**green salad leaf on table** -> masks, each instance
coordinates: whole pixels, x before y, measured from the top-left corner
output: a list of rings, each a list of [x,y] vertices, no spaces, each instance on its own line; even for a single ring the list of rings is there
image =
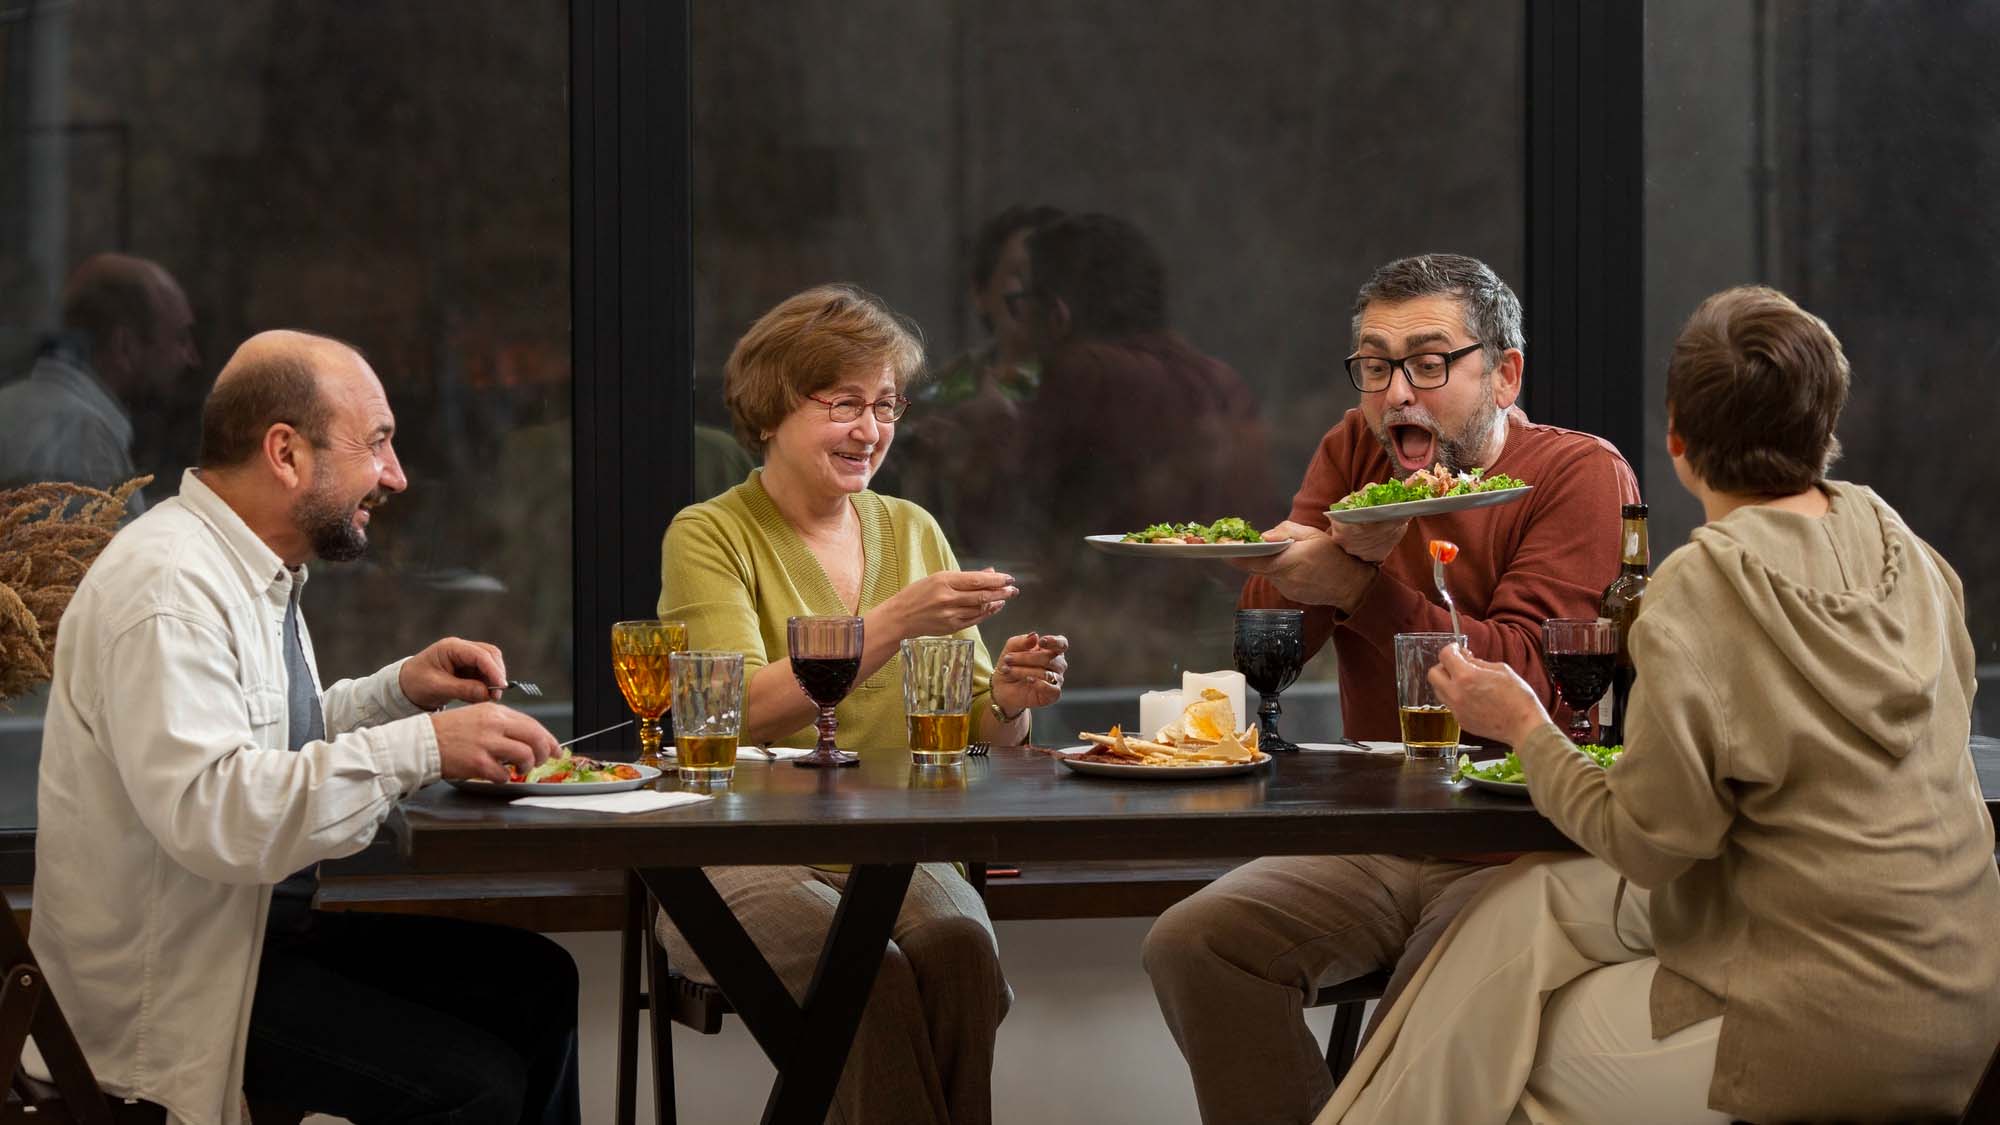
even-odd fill
[[[1524,487],[1526,483],[1505,473],[1486,477],[1483,469],[1476,468],[1463,473],[1453,474],[1441,466],[1415,473],[1405,480],[1393,480],[1367,485],[1331,505],[1330,510],[1348,510]]]
[[[1525,784],[1525,777],[1521,763],[1516,753],[1510,750],[1504,757],[1482,768],[1474,766],[1470,755],[1462,755],[1458,765],[1452,776],[1453,781],[1473,776],[1483,780],[1505,783]],[[1590,758],[1606,769],[1623,753],[1623,746],[1608,747],[1595,744],[1577,746],[1578,752]]]
[[[1208,524],[1194,522],[1153,524],[1141,531],[1125,534],[1121,542],[1148,543],[1170,542],[1187,543],[1261,542],[1261,533],[1241,517],[1224,517]]]

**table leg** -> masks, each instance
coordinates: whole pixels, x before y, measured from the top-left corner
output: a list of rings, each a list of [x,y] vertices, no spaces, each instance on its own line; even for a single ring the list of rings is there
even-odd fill
[[[645,931],[645,888],[635,874],[628,872],[625,881],[625,908],[621,942],[618,999],[617,1075],[615,1125],[636,1125],[637,1032],[640,993],[639,960],[642,950],[640,942],[653,939]]]
[[[638,872],[779,1072],[762,1120],[768,1125],[817,1125],[825,1119],[914,870],[914,864],[857,865],[851,874],[803,1004],[796,1003],[704,873],[699,868],[654,868]]]

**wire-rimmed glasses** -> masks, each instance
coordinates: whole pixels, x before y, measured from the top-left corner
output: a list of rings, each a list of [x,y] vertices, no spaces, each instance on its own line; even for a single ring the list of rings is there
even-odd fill
[[[1352,384],[1359,392],[1372,393],[1387,389],[1396,370],[1400,367],[1413,389],[1433,389],[1443,386],[1448,380],[1451,366],[1459,359],[1484,346],[1482,341],[1475,341],[1460,348],[1444,352],[1421,352],[1398,358],[1357,354],[1347,357],[1344,363]]]
[[[911,403],[909,397],[897,394],[871,401],[852,396],[831,400],[808,394],[807,398],[826,407],[830,420],[837,423],[853,422],[859,419],[864,408],[870,410],[878,422],[887,424],[896,422],[906,413]]]

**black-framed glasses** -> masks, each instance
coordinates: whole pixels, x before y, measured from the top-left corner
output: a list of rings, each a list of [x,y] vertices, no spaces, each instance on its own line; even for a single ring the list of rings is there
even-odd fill
[[[1355,354],[1345,360],[1346,369],[1355,388],[1365,393],[1379,392],[1388,388],[1396,369],[1401,368],[1413,389],[1434,389],[1446,384],[1452,363],[1483,346],[1483,342],[1477,341],[1448,352],[1422,352],[1399,358]]]
[[[855,397],[847,397],[836,400],[827,400],[814,395],[807,395],[809,399],[825,406],[831,420],[837,423],[853,422],[859,419],[864,408],[870,409],[877,421],[885,424],[897,422],[905,413],[912,402],[907,396],[893,395],[873,401],[868,401]]]

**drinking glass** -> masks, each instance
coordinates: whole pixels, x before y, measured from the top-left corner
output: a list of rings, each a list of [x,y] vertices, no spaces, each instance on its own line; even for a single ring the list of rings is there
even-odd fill
[[[1246,609],[1236,611],[1234,634],[1234,667],[1244,675],[1247,685],[1259,693],[1259,748],[1268,752],[1296,752],[1298,747],[1281,736],[1276,726],[1281,710],[1279,695],[1296,681],[1304,665],[1303,611],[1287,609]]]
[[[921,637],[902,640],[899,647],[903,665],[903,689],[909,735],[908,744],[915,764],[948,765],[962,760],[969,742],[974,642],[968,638],[946,637]]]
[[[1415,760],[1442,760],[1447,767],[1455,756],[1460,734],[1458,718],[1438,697],[1428,678],[1428,671],[1436,665],[1443,649],[1452,644],[1465,645],[1464,635],[1449,633],[1402,633],[1394,636],[1400,726],[1407,758]]]
[[[1602,697],[1611,684],[1615,673],[1618,640],[1617,625],[1608,619],[1550,619],[1543,622],[1544,664],[1562,702],[1571,711],[1571,722],[1566,732],[1572,741],[1580,744],[1590,742],[1592,725],[1588,712]]]
[[[672,705],[669,656],[688,649],[687,626],[679,620],[635,620],[616,622],[611,628],[611,647],[615,679],[627,703],[639,721],[641,748],[639,763],[658,768],[663,735],[661,717]]]
[[[670,661],[677,767],[680,778],[685,783],[706,784],[727,783],[733,776],[741,724],[744,689],[744,659],[741,653],[708,651],[674,652]]]
[[[857,765],[858,756],[837,748],[835,708],[851,689],[858,673],[863,644],[863,618],[853,616],[808,616],[787,618],[788,653],[794,675],[805,694],[819,707],[817,745],[810,755],[792,760],[794,767],[817,768]]]

